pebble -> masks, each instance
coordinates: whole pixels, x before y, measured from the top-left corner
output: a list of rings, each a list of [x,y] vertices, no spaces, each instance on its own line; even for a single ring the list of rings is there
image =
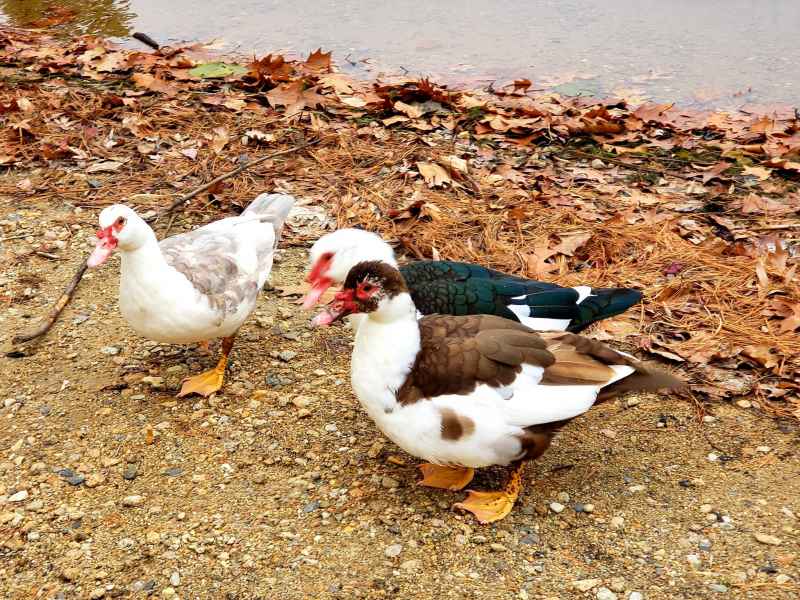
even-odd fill
[[[161,595],[163,598],[168,599],[176,598],[177,594],[174,588],[170,587],[167,587],[162,590]]]
[[[597,169],[604,169],[606,168],[606,164],[601,160],[597,158],[596,158],[592,160],[590,164],[592,168]]]
[[[386,476],[381,479],[381,484],[383,488],[390,489],[399,488],[399,481],[391,477]]]
[[[140,506],[144,503],[144,498],[139,495],[130,495],[122,498],[122,505],[126,507],[135,507]]]
[[[710,584],[709,587],[712,591],[720,593],[724,593],[728,591],[728,587],[722,584]]]
[[[29,495],[26,490],[22,490],[15,493],[8,497],[8,502],[15,503],[22,502],[27,499]]]
[[[519,543],[525,545],[534,545],[539,543],[540,539],[538,535],[534,534],[528,534],[519,539]]]
[[[491,543],[490,545],[490,549],[495,552],[507,552],[508,550],[504,545],[497,543]]]
[[[617,600],[618,597],[616,593],[605,587],[602,587],[597,590],[596,595],[597,600]]]
[[[757,541],[763,544],[777,546],[782,544],[782,540],[775,536],[769,534],[759,533],[754,533],[754,536]]]
[[[289,350],[286,350],[279,352],[277,357],[284,362],[289,362],[297,356],[297,352]]]
[[[644,599],[643,595],[639,592],[638,591],[634,591],[628,596],[628,600],[644,600]]]
[[[166,476],[173,477],[177,477],[183,474],[184,472],[183,468],[179,467],[171,467],[164,470],[162,474]]]
[[[27,534],[27,540],[31,542],[40,540],[40,535],[38,532],[32,531]]]
[[[615,516],[617,517],[613,517],[610,521],[610,524],[613,529],[619,530],[623,528],[624,528],[624,526],[625,522],[623,517]]]
[[[608,588],[609,587],[612,591],[620,593],[624,592],[626,588],[626,583],[623,577],[615,577],[610,580]]]
[[[421,567],[421,561],[417,559],[412,559],[401,563],[400,568],[405,571],[410,572],[418,571]]]
[[[573,587],[574,587],[580,591],[585,592],[599,585],[603,581],[600,579],[595,578],[591,579],[577,580],[572,582]]]
[[[112,356],[117,355],[120,353],[120,349],[118,347],[110,346],[105,346],[100,349],[101,353]]]
[[[173,587],[176,587],[180,585],[180,574],[176,571],[171,573],[170,580],[169,579],[170,583]]]
[[[690,554],[686,556],[688,562],[693,568],[697,569],[701,567],[702,563],[698,555],[694,554]]]
[[[123,471],[122,475],[123,479],[131,481],[135,479],[138,475],[137,465],[133,463],[127,463]]]
[[[90,600],[96,600],[100,599],[104,597],[106,592],[105,588],[99,587],[92,590],[89,596]]]
[[[568,493],[564,492],[560,492],[557,496],[557,500],[560,502],[564,503],[568,503],[570,500],[570,496]]]
[[[564,511],[565,507],[563,504],[556,502],[552,502],[549,506],[552,511],[558,514]]]
[[[98,473],[92,473],[86,478],[85,483],[86,487],[90,488],[94,488],[100,486],[105,482],[105,478],[102,474]]]
[[[384,552],[386,556],[391,558],[399,556],[402,551],[402,545],[398,544],[394,544],[387,547]]]
[[[791,577],[785,574],[780,574],[776,576],[775,581],[777,584],[782,585],[790,582],[791,581]]]

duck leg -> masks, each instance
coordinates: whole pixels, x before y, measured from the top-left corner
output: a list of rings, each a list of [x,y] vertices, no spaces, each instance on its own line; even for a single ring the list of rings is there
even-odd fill
[[[522,475],[524,468],[524,461],[518,461],[514,465],[507,483],[502,490],[493,492],[485,492],[469,490],[467,498],[462,502],[454,504],[454,508],[458,508],[473,513],[478,521],[483,524],[490,523],[501,520],[510,513],[517,499],[522,488]]]
[[[424,478],[419,482],[419,485],[436,488],[458,491],[462,489],[471,482],[474,476],[474,469],[466,467],[447,467],[436,465],[429,463],[425,463],[418,466]]]
[[[206,397],[219,390],[222,386],[230,352],[233,346],[235,335],[223,338],[222,345],[222,354],[217,364],[213,369],[192,377],[184,379],[181,390],[177,396],[181,397],[192,394],[198,394]]]

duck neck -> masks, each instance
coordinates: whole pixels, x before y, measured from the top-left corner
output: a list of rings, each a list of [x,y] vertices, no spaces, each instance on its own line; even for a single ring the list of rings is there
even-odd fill
[[[149,229],[146,241],[134,249],[130,250],[121,250],[122,276],[130,275],[145,279],[150,278],[159,273],[167,270],[168,266],[159,246],[158,242],[153,231]]]
[[[416,309],[409,295],[405,293],[394,298],[389,306],[371,314],[358,329],[352,361],[352,378],[354,389],[362,404],[373,419],[379,420],[396,408],[397,404],[396,392],[402,386],[413,366],[421,347],[420,329],[416,317]]]

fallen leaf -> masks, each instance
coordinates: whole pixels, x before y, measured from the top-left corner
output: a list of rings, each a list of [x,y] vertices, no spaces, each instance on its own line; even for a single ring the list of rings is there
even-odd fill
[[[16,103],[19,108],[22,112],[31,112],[35,109],[32,103],[29,99],[24,97],[16,98]]]
[[[164,94],[171,97],[177,95],[179,89],[164,80],[145,73],[135,73],[131,78],[136,86]]]
[[[534,246],[533,253],[529,254],[527,258],[527,268],[530,274],[535,278],[543,278],[558,270],[558,265],[546,262],[548,258],[552,257],[557,251],[549,248],[548,240],[545,238],[538,241]]]
[[[356,108],[361,108],[367,105],[367,101],[362,98],[354,96],[349,96],[347,97],[340,97],[339,100],[344,104],[351,107]]]
[[[192,160],[196,160],[198,153],[198,148],[185,148],[180,150],[180,154]]]
[[[310,54],[304,63],[307,68],[318,72],[328,72],[331,68],[331,52],[323,53],[319,47],[318,49]]]
[[[105,161],[97,163],[91,165],[86,169],[86,173],[111,172],[115,172],[125,163],[116,161]]]
[[[123,71],[128,69],[127,54],[123,52],[112,52],[104,55],[101,60],[93,65],[96,71],[101,72]]]
[[[243,138],[243,142],[245,145],[251,142],[254,142],[258,144],[267,144],[273,142],[275,138],[274,134],[270,133],[266,133],[259,130],[252,129],[245,132]]]
[[[742,351],[743,355],[754,360],[766,368],[773,368],[779,364],[778,356],[772,353],[771,348],[765,345],[750,345],[744,347]]]
[[[751,175],[762,181],[767,179],[772,175],[772,170],[770,169],[758,166],[748,166],[743,169],[743,175]]]
[[[554,251],[568,256],[573,256],[574,252],[591,239],[592,234],[587,232],[578,232],[560,236],[560,243],[553,248]]]
[[[216,62],[200,64],[189,70],[189,74],[194,77],[205,79],[223,78],[233,76],[242,75],[249,72],[248,68],[238,64],[234,63]]]
[[[451,170],[459,172],[465,174],[468,172],[468,164],[466,160],[462,158],[458,157],[454,155],[450,155],[441,159],[442,164],[448,166]]]
[[[230,139],[227,129],[223,127],[218,127],[213,130],[210,145],[215,154],[220,154],[228,143]]]
[[[387,127],[391,126],[391,125],[399,123],[408,122],[409,118],[405,116],[401,115],[396,115],[382,120],[383,125]]]
[[[424,110],[417,104],[411,105],[405,103],[401,101],[394,102],[394,109],[399,112],[400,112],[413,119],[421,117],[424,113]]]
[[[446,170],[439,164],[428,162],[417,162],[416,165],[419,172],[430,188],[437,187],[452,183],[452,180]]]

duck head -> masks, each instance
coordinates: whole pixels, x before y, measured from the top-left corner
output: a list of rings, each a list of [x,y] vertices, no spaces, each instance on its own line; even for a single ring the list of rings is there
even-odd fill
[[[394,266],[382,261],[367,261],[356,264],[349,272],[342,289],[326,307],[324,311],[315,317],[312,322],[315,326],[328,325],[348,315],[355,314],[367,314],[370,318],[386,322],[408,315],[415,315],[415,309],[405,282],[400,273]]]
[[[309,309],[316,305],[327,289],[334,284],[343,284],[354,265],[366,261],[381,261],[392,266],[397,265],[391,246],[374,233],[358,229],[349,228],[335,231],[320,238],[310,249],[310,270],[306,280],[312,287],[304,298],[303,307]]]
[[[104,263],[116,249],[124,251],[131,251],[138,248],[148,241],[151,230],[147,223],[138,216],[134,210],[124,205],[116,204],[106,208],[100,213],[99,220],[100,228],[96,234],[98,239],[94,250],[87,261],[88,267],[96,267]]]

